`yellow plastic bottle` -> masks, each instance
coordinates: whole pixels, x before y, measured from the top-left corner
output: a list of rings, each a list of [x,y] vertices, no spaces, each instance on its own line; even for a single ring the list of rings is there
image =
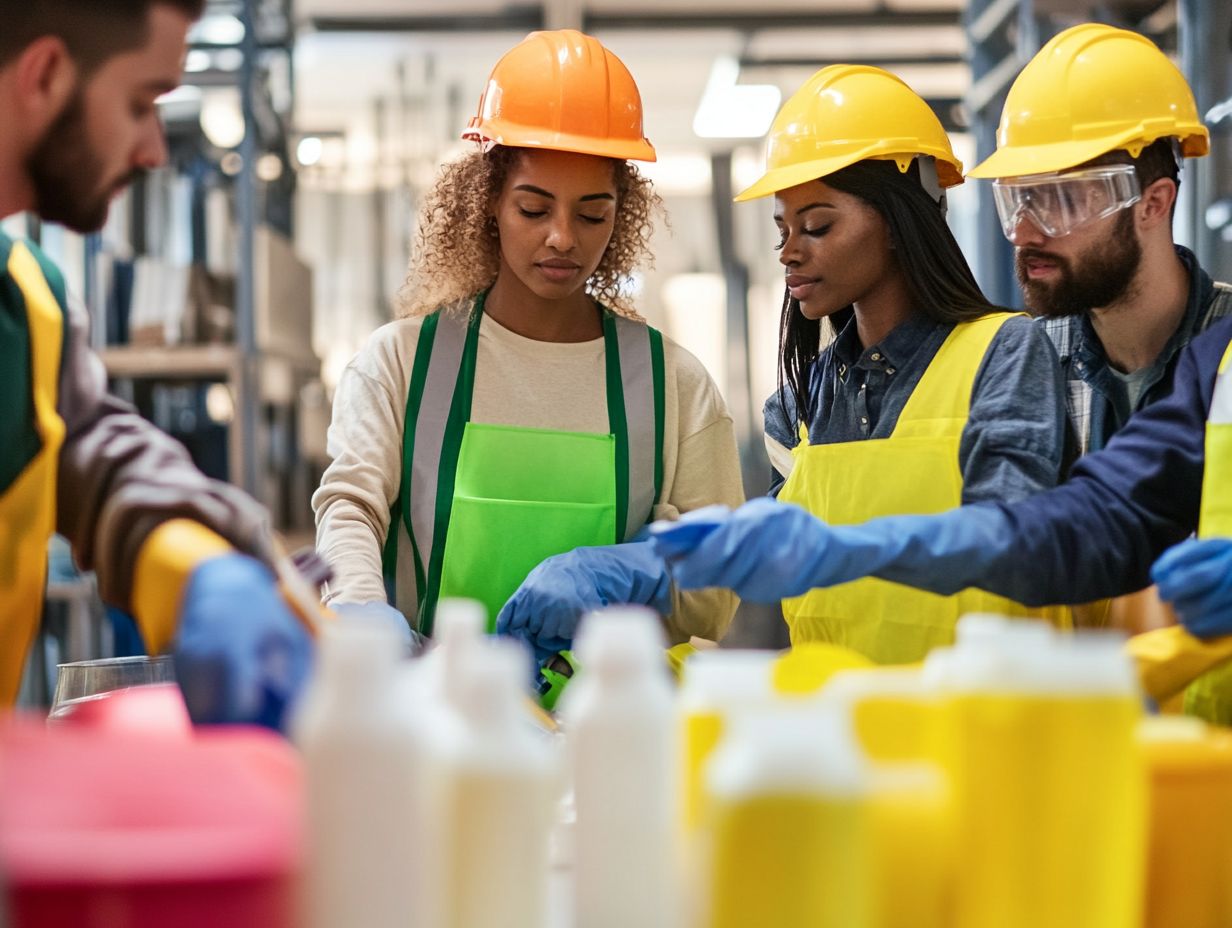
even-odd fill
[[[1183,716],[1159,716],[1145,719],[1137,732],[1148,768],[1151,795],[1145,928],[1226,928],[1232,924],[1232,730],[1210,726],[1197,719]]]
[[[850,716],[860,744],[870,763],[869,797],[872,823],[873,881],[876,904],[876,924],[881,928],[949,928],[955,878],[954,841],[954,810],[948,776],[942,765],[944,700],[924,678],[920,666],[910,667],[881,667],[836,673],[821,693],[821,699]]]
[[[953,925],[958,928],[1136,928],[1140,925],[1146,812],[1144,770],[1133,738],[1141,709],[1133,667],[1123,653],[1121,638],[1110,634],[1055,635],[1040,623],[1004,619],[1000,626],[981,619],[979,635],[960,636],[955,647],[932,662],[952,700],[946,761],[957,801],[958,882]]]
[[[870,760],[879,763],[895,763],[940,762],[944,740],[944,701],[936,686],[925,679],[921,666],[879,666],[864,670],[849,670],[836,673],[822,692],[822,698],[843,704],[852,717],[852,723],[860,746]]]
[[[897,763],[874,768],[869,790],[873,840],[873,884],[876,901],[876,924],[881,928],[949,928],[955,882],[952,802],[947,778],[940,768],[931,764]]]
[[[700,923],[710,928],[749,928],[755,926],[807,926],[811,928],[872,928],[871,823],[865,788],[867,774],[844,715],[815,704],[738,714],[706,772],[709,800],[703,827],[705,891]]]
[[[684,680],[680,700],[681,759],[679,805],[686,836],[694,832],[702,821],[705,802],[703,771],[706,763],[719,743],[726,725],[735,713],[754,710],[772,703],[774,699],[771,680],[775,652],[731,649],[700,652],[691,658],[684,668]]]

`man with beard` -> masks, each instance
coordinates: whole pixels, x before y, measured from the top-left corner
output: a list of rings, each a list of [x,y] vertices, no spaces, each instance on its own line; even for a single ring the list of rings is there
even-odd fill
[[[1189,250],[1173,243],[1171,223],[1179,184],[1179,157],[1199,157],[1208,153],[1208,132],[1199,120],[1192,92],[1175,66],[1145,36],[1103,25],[1086,23],[1058,34],[1030,61],[1011,87],[1001,119],[997,151],[968,174],[973,178],[994,178],[994,197],[1006,237],[1015,245],[1016,269],[1028,309],[1041,318],[1060,355],[1067,379],[1071,434],[1077,454],[1100,449],[1132,414],[1169,392],[1178,354],[1193,336],[1232,311],[1232,287],[1212,283]]]
[[[133,614],[151,652],[172,647],[189,710],[197,721],[251,721],[277,726],[308,671],[311,647],[306,632],[278,593],[263,511],[242,493],[199,474],[184,449],[106,393],[105,369],[87,347],[85,315],[67,302],[62,274],[35,246],[0,234],[0,569],[0,704],[12,703],[41,613],[49,537],[54,530],[68,536],[79,564],[96,572],[102,597]],[[179,83],[188,29],[201,12],[204,0],[0,0],[0,217],[27,210],[83,233],[101,228],[111,200],[136,174],[163,164],[167,154],[156,100]]]
[[[1208,153],[1208,132],[1199,120],[1192,92],[1175,66],[1145,36],[1103,25],[1085,24],[1061,32],[1028,63],[1011,88],[1001,119],[998,150],[969,173],[974,177],[994,178],[994,198],[1006,237],[1015,245],[1016,271],[1028,309],[1041,319],[1058,352],[1067,383],[1070,457],[1101,449],[1129,416],[1169,393],[1179,352],[1195,335],[1232,312],[1232,286],[1212,282],[1191,251],[1172,242],[1172,221],[1179,184],[1179,159]],[[1077,607],[1075,617],[1085,625],[1111,624],[1135,632],[1176,622],[1151,587],[1138,594]]]
[[[1154,625],[1123,594],[1145,590],[1152,580],[1181,623],[1136,636],[1130,643],[1148,695],[1205,718],[1232,725],[1232,442],[1232,319],[1232,287],[1211,282],[1189,251],[1172,244],[1171,221],[1178,181],[1177,158],[1206,155],[1209,140],[1183,76],[1141,35],[1089,23],[1060,33],[1030,62],[1011,88],[999,131],[1000,149],[970,174],[994,178],[997,206],[1006,234],[1017,247],[1017,268],[1029,306],[1044,317],[1068,372],[1072,424],[1083,456],[1064,485],[1020,502],[971,504],[934,516],[894,516],[857,525],[829,526],[795,506],[758,499],[731,513],[703,509],[651,531],[679,589],[727,587],[749,601],[772,601],[872,576],[947,596],[972,586],[1032,606],[1076,604],[1116,595],[1128,615],[1110,620],[1131,627]]]

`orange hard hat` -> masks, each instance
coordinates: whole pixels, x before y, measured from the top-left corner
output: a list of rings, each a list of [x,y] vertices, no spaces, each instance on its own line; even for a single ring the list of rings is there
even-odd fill
[[[641,98],[634,80],[621,60],[594,38],[573,30],[535,31],[501,58],[494,68],[480,99],[478,112],[461,136],[491,145],[559,150],[627,160],[656,161],[655,149],[643,135]]]

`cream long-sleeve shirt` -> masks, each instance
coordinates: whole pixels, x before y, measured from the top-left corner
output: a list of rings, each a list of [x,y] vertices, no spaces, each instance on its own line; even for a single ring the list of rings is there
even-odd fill
[[[405,404],[422,318],[397,320],[378,329],[345,369],[336,392],[327,448],[332,460],[312,501],[317,521],[317,549],[333,566],[335,577],[328,591],[327,602],[385,601],[381,553],[390,525],[390,510],[400,487]],[[485,315],[480,328],[471,419],[475,422],[605,434],[609,432],[603,339],[564,344],[535,341],[518,335]],[[720,393],[700,363],[691,354],[664,337],[665,391],[663,486],[653,517],[663,520],[714,503],[738,506],[743,498],[733,423]],[[667,634],[675,643],[695,636],[717,640],[724,633],[735,610],[736,598],[728,591],[673,592],[673,614],[667,618]]]

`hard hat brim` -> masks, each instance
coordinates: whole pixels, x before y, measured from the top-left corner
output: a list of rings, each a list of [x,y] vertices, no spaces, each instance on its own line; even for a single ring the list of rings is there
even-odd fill
[[[897,156],[890,154],[874,154],[858,153],[856,157],[829,158],[796,164],[768,170],[760,179],[734,197],[734,202],[744,202],[768,196],[813,180],[823,180],[827,176],[863,160],[895,160]],[[944,189],[963,183],[961,166],[938,157],[937,164],[939,182]],[[916,157],[919,153],[908,153],[908,157]]]
[[[562,151],[630,161],[653,162],[657,161],[656,151],[648,139],[637,140],[607,139],[564,133],[546,133],[542,130],[490,120],[482,132],[470,127],[462,133],[461,137],[467,140],[484,141],[507,147]]]
[[[1141,130],[1133,130],[1120,137],[1061,141],[1042,145],[1001,148],[970,170],[966,177],[978,179],[989,179],[1019,177],[1070,170],[1111,151],[1125,148],[1132,143],[1140,142],[1142,134]],[[1201,157],[1209,152],[1209,136],[1204,132],[1186,136],[1181,142],[1183,157]],[[1158,137],[1170,137],[1166,134]]]

